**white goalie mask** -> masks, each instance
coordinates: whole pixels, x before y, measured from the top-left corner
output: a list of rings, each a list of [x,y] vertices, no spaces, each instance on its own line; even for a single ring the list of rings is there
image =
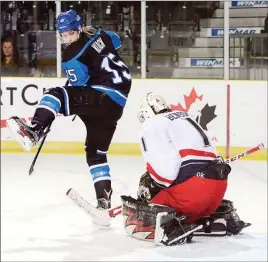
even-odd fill
[[[137,117],[138,115],[138,118],[141,123],[145,122],[146,119],[148,119],[157,114],[165,112],[170,111],[170,108],[164,99],[159,95],[152,92],[150,93],[148,93],[145,100],[144,100],[140,106],[140,107]]]

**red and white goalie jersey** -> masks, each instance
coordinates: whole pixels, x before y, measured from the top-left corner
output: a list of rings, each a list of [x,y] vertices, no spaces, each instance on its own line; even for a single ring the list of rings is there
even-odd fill
[[[142,125],[140,133],[140,144],[143,155],[147,165],[147,170],[151,175],[151,176],[160,186],[168,187],[172,184],[181,183],[194,175],[204,166],[216,158],[216,151],[211,138],[207,131],[203,130],[201,126],[191,118],[187,112],[173,111],[156,115],[151,118],[146,120]]]

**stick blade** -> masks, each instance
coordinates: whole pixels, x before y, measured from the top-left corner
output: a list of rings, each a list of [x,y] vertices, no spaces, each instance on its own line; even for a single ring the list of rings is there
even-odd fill
[[[29,170],[29,176],[33,173],[34,169],[33,165],[32,164]]]
[[[94,206],[87,201],[77,193],[74,189],[70,188],[66,193],[66,194],[74,203],[88,214],[92,219],[93,223],[100,226],[109,227],[110,225],[111,218],[109,214],[106,210],[99,209]]]

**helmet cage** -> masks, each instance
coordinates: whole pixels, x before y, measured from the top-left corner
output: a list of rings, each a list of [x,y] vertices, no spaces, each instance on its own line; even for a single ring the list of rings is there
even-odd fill
[[[170,111],[170,108],[165,101],[160,95],[152,93],[148,93],[146,97],[146,100],[141,103],[140,109],[137,115],[138,118],[141,123],[145,122],[148,119],[157,114],[158,114]]]

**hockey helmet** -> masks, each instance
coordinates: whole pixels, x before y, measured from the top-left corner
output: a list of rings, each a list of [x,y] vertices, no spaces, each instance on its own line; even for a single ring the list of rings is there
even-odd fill
[[[146,99],[144,100],[140,106],[140,108],[138,114],[138,118],[142,124],[145,120],[150,118],[157,114],[158,114],[170,111],[170,108],[162,96],[158,94],[151,92],[146,95]]]
[[[73,10],[69,10],[69,11],[61,13],[58,17],[56,23],[56,27],[57,31],[61,34],[61,33],[73,30],[80,30],[80,29],[82,25],[82,18]]]

